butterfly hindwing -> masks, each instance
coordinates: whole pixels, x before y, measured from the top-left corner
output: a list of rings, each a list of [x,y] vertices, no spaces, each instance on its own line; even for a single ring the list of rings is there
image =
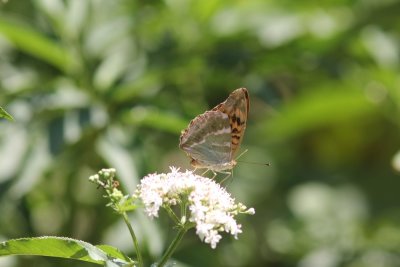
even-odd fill
[[[200,167],[213,168],[214,165],[219,165],[229,163],[231,160],[230,156],[231,150],[231,130],[228,116],[222,112],[216,111],[209,111],[196,117],[190,124],[186,131],[181,135],[180,146],[192,159],[192,163]]]

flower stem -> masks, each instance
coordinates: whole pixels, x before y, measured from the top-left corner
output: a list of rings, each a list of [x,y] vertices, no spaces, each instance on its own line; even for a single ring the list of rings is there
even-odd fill
[[[164,207],[170,217],[174,220],[176,224],[180,224],[180,220],[179,219],[173,211],[170,206],[166,206]]]
[[[137,257],[138,265],[139,267],[143,267],[144,266],[138,243],[138,241],[135,234],[131,224],[130,223],[127,215],[126,212],[122,212],[123,217],[126,224],[128,228],[132,238],[136,253]]]
[[[172,255],[178,245],[186,232],[189,229],[183,225],[182,225],[177,235],[164,254],[161,260],[158,264],[157,267],[162,267],[166,264],[168,260]]]

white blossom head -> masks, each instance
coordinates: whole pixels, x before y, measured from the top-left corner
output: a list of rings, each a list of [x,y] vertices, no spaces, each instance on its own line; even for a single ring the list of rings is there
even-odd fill
[[[158,174],[150,174],[143,178],[137,188],[137,197],[141,199],[144,205],[146,214],[151,218],[158,217],[160,207],[170,210],[171,207],[177,205],[184,205],[188,208],[178,221],[182,224],[188,225],[190,223],[196,227],[196,233],[202,241],[210,244],[214,249],[222,237],[219,232],[226,232],[232,234],[236,239],[238,234],[242,232],[241,225],[236,222],[235,217],[238,213],[255,214],[254,208],[247,209],[245,205],[237,203],[226,190],[213,180],[195,174],[191,171],[181,172],[176,167],[171,167],[171,172]]]

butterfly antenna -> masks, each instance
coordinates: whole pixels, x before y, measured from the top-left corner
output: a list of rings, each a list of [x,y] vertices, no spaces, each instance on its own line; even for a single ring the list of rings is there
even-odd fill
[[[242,160],[238,161],[238,159],[241,157],[246,153],[248,152],[248,149],[244,150],[236,159],[237,162],[240,162],[250,164],[262,165],[266,166],[270,166],[270,163],[262,163],[256,162],[240,161]]]
[[[240,154],[239,155],[236,159],[236,160],[243,156],[244,154],[248,152],[248,149],[246,149]]]
[[[271,164],[270,163],[266,163],[254,162],[242,161],[238,161],[238,162],[250,164],[262,165],[267,166],[271,166]]]

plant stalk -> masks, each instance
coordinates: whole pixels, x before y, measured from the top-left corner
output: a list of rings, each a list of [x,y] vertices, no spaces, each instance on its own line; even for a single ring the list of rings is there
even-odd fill
[[[126,212],[123,212],[122,214],[125,222],[128,227],[130,234],[132,238],[134,247],[136,252],[138,264],[139,267],[143,267],[143,260],[140,251],[138,241],[135,234],[133,229],[130,223],[127,215]]]
[[[182,225],[177,235],[164,254],[161,260],[158,264],[157,267],[162,267],[166,264],[168,260],[172,255],[188,229],[184,226],[186,225]]]

